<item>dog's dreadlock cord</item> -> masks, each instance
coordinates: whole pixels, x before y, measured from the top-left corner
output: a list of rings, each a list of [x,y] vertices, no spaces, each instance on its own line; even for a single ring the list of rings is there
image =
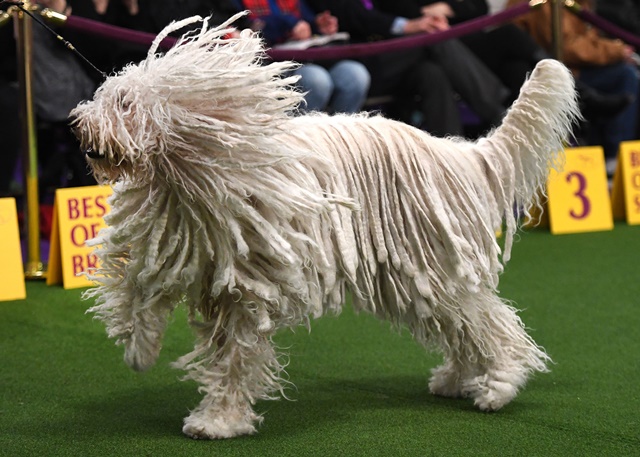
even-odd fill
[[[29,16],[36,22],[52,34],[68,49],[78,56],[93,69],[101,75],[104,80],[107,76],[106,73],[100,70],[71,43],[52,29],[42,20],[23,7],[25,2],[2,0],[0,2],[0,6],[7,5],[16,7]]]

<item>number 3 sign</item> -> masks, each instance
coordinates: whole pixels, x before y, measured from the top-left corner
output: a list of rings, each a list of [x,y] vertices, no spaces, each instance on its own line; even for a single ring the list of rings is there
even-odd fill
[[[590,147],[569,148],[565,150],[566,160],[563,172],[559,173],[552,171],[547,184],[548,194],[548,205],[551,233],[558,234],[608,230],[613,230],[613,221],[608,189],[604,157],[602,147]]]

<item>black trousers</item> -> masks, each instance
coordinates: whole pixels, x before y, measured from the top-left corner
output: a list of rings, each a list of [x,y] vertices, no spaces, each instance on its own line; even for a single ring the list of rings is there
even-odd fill
[[[0,81],[0,197],[9,195],[10,185],[20,150],[20,126],[18,102],[18,93],[17,86],[11,84],[5,81]]]
[[[495,73],[510,91],[509,104],[518,96],[521,86],[538,61],[547,57],[543,49],[538,46],[528,33],[512,24],[506,24],[499,27],[465,36],[460,39],[489,69]]]
[[[368,68],[372,78],[369,96],[393,95],[396,100],[392,108],[391,116],[406,122],[410,122],[413,113],[418,112],[421,117],[421,127],[436,136],[459,135],[463,133],[460,116],[456,102],[455,93],[443,69],[436,63],[426,57],[423,49],[412,49],[370,57],[362,60]]]
[[[505,111],[505,106],[504,102],[508,99],[509,91],[496,75],[468,48],[458,40],[451,39],[429,46],[426,51],[430,59],[435,62],[442,68],[452,87],[458,94],[481,119],[489,124],[494,124],[500,121]]]

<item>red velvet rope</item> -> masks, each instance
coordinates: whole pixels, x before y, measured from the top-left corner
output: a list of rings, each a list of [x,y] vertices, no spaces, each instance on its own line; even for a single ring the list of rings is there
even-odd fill
[[[273,60],[328,60],[361,57],[399,51],[405,49],[431,45],[448,39],[457,38],[483,29],[487,27],[499,25],[527,12],[530,8],[529,2],[524,2],[492,15],[487,15],[458,24],[445,31],[431,34],[417,34],[409,36],[368,43],[339,46],[329,46],[300,50],[285,50],[272,49],[267,52]]]
[[[65,23],[66,27],[77,31],[107,39],[141,45],[149,47],[155,38],[155,35],[147,33],[107,24],[77,16],[69,15]],[[172,37],[167,37],[161,42],[160,46],[166,49],[170,48],[176,43],[177,39]]]
[[[456,25],[445,31],[432,34],[421,34],[368,43],[318,47],[304,50],[287,50],[269,49],[267,53],[271,59],[278,61],[287,60],[307,61],[312,60],[329,60],[360,57],[398,51],[411,48],[431,45],[449,39],[455,38],[481,30],[487,27],[501,24],[527,12],[530,8],[529,2],[524,2],[492,15],[487,15]],[[77,31],[109,39],[147,46],[153,42],[155,35],[115,26],[71,15],[67,18],[66,26]],[[176,38],[168,37],[161,42],[161,48],[169,48],[175,44]]]

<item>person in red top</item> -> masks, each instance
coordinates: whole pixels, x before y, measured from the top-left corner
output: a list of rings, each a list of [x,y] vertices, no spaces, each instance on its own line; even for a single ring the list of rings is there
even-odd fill
[[[294,72],[300,76],[299,87],[305,94],[305,106],[301,107],[301,111],[321,111],[351,113],[360,111],[366,99],[370,84],[370,74],[362,63],[351,60],[341,60],[324,66],[314,63],[305,63]],[[250,11],[254,29],[259,30],[269,46],[288,41],[298,41],[310,38],[315,34],[328,35],[338,32],[338,21],[328,10],[317,14],[313,13],[302,0],[242,0],[239,6]]]

